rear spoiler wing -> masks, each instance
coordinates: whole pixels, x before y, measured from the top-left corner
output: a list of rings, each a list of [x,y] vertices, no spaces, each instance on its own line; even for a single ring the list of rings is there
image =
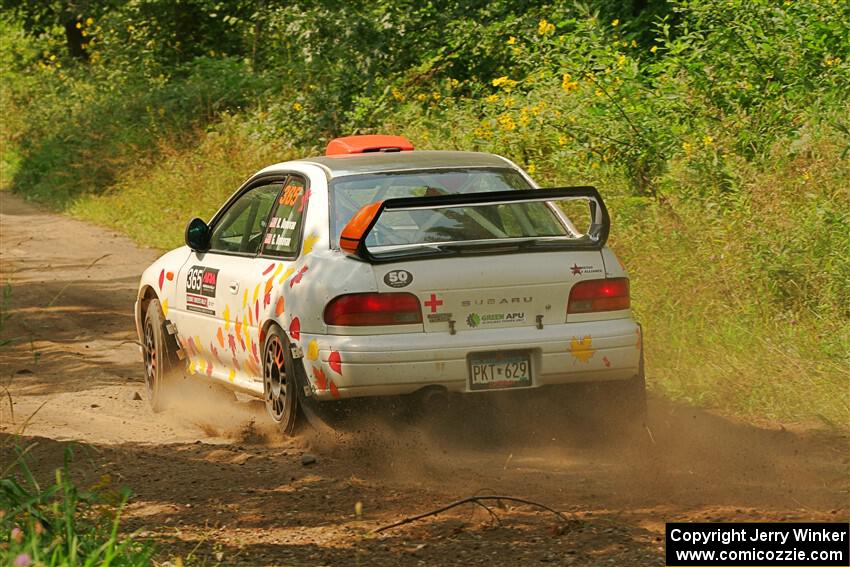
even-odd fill
[[[374,202],[364,206],[356,213],[342,230],[339,243],[342,250],[348,254],[371,263],[384,263],[398,260],[399,256],[389,255],[374,255],[366,246],[367,237],[385,211],[420,210],[426,209],[455,208],[463,206],[479,206],[529,202],[549,202],[561,200],[585,199],[589,201],[592,220],[585,237],[572,240],[565,240],[545,249],[599,250],[605,246],[610,230],[610,218],[603,200],[597,189],[591,185],[545,189],[515,190],[434,196],[397,198]]]

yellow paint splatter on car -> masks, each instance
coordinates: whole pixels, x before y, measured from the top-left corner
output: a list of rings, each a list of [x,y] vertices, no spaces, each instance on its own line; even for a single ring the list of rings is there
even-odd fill
[[[162,301],[161,305],[164,317],[167,317],[168,311],[168,300],[166,299]]]
[[[230,314],[229,305],[226,305],[223,314],[224,324],[224,328],[225,332],[229,331],[230,323]]]
[[[230,383],[234,382],[236,374],[235,370],[233,369],[231,369],[228,376],[228,381],[232,382]]]
[[[574,358],[584,363],[588,363],[589,361],[594,355],[596,351],[592,347],[592,339],[589,335],[579,339],[573,336],[570,346],[570,352]]]
[[[283,284],[285,280],[289,278],[294,272],[295,274],[295,267],[291,266],[283,273],[283,275],[278,279],[278,284]]]
[[[242,308],[244,310],[246,308],[248,299],[248,289],[246,288],[243,295]]]
[[[309,254],[320,237],[316,232],[313,232],[307,236],[304,241],[303,250],[303,255]]]
[[[308,360],[312,361],[316,361],[319,356],[319,347],[318,343],[316,339],[312,339],[308,345],[307,356]]]

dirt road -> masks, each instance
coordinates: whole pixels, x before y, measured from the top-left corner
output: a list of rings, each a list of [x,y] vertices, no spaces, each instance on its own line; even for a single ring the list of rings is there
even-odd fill
[[[432,432],[380,421],[335,435],[306,432],[294,439],[282,439],[270,429],[261,404],[245,399],[223,405],[205,401],[154,415],[135,394],[144,394],[141,362],[132,319],[132,305],[139,274],[157,255],[103,229],[44,212],[6,193],[0,193],[1,279],[11,290],[4,336],[16,341],[0,349],[0,378],[14,399],[13,416],[7,403],[0,410],[0,465],[8,460],[15,431],[25,430],[21,443],[39,442],[33,451],[35,469],[45,475],[61,463],[63,446],[75,441],[78,478],[84,484],[97,482],[104,474],[135,492],[124,521],[127,530],[140,529],[160,544],[160,559],[190,554],[204,564],[335,565],[563,564],[580,565],[663,565],[663,522],[681,520],[847,520],[850,481],[847,439],[829,432],[787,430],[778,425],[757,427],[661,400],[650,401],[653,439],[625,447],[588,443],[553,412],[550,416],[511,416],[527,422],[520,435],[453,435],[451,426]],[[529,498],[564,512],[572,521],[563,529],[551,513],[524,506],[503,506],[494,509],[501,525],[483,509],[467,506],[373,536],[372,528],[466,496],[487,493]],[[316,463],[301,464],[305,453],[316,457]],[[355,515],[355,503],[362,502],[362,516]]]

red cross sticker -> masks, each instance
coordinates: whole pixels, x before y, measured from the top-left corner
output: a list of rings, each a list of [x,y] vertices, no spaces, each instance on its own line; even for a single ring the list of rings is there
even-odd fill
[[[443,301],[438,299],[436,295],[432,293],[429,300],[423,303],[426,307],[430,307],[432,313],[436,313],[438,307],[443,305],[444,303]]]

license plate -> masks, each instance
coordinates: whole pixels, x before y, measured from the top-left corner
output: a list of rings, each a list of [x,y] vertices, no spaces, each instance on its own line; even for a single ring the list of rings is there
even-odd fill
[[[469,390],[482,390],[499,389],[532,386],[530,353],[526,351],[512,351],[510,352],[499,352],[477,353],[470,354],[468,359],[469,367]]]

